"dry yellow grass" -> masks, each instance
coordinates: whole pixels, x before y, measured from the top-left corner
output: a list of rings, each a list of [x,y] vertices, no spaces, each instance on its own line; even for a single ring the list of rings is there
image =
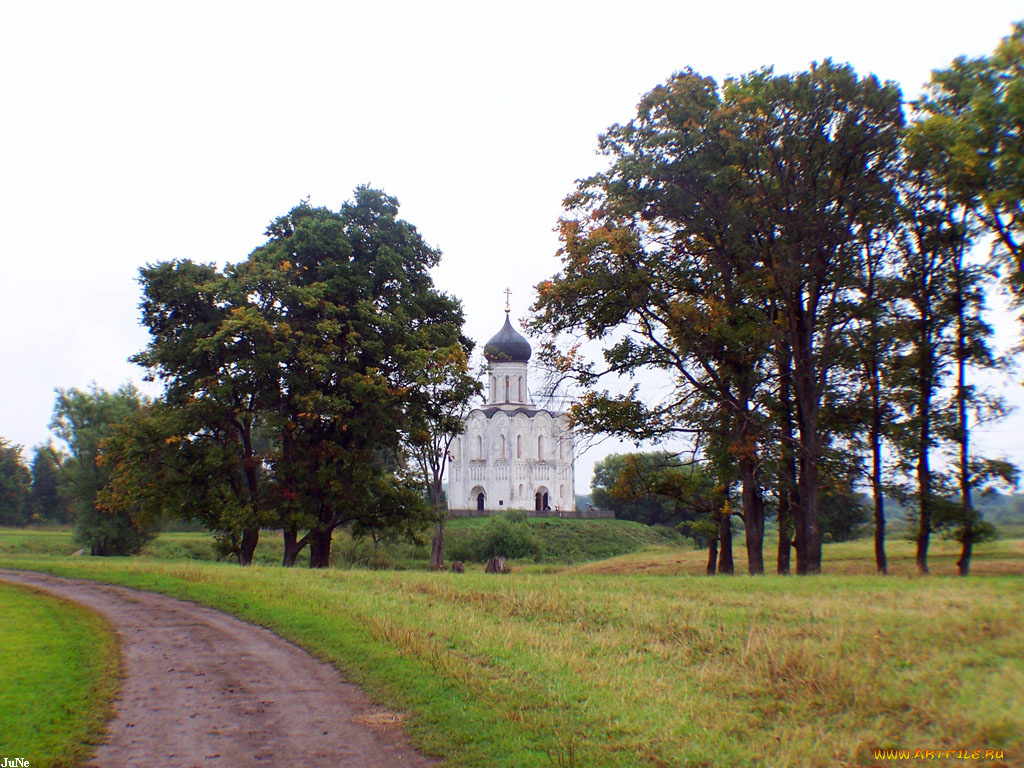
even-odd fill
[[[644,551],[575,567],[576,572],[598,574],[698,575],[706,573],[707,552],[702,550],[682,550],[674,548],[653,548]],[[971,567],[971,575],[1024,575],[1024,539],[1006,539],[976,545]],[[872,575],[876,574],[872,540],[862,539],[856,541],[824,545],[823,572],[827,575]],[[890,576],[917,576],[914,542],[893,537],[885,544]],[[932,575],[957,575],[956,562],[960,554],[959,544],[935,537],[929,549],[929,570]],[[746,573],[746,550],[740,540],[734,548],[735,570],[737,574]],[[764,549],[766,569],[773,573],[776,541],[768,540]],[[795,569],[795,556],[792,565]]]

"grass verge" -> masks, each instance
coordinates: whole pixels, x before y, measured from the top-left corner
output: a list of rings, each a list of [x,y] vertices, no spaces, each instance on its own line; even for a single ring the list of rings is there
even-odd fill
[[[0,582],[0,703],[0,758],[26,758],[31,766],[73,766],[83,763],[104,733],[105,724],[112,714],[112,703],[119,686],[119,662],[116,636],[101,617],[77,605],[26,587]]]
[[[649,546],[682,545],[686,540],[674,531],[647,526],[630,521],[545,518],[522,519],[511,525],[504,515],[490,518],[450,520],[447,525],[448,560],[484,561],[494,553],[484,551],[495,526],[526,535],[530,561],[562,564],[592,561],[632,552]],[[337,567],[426,568],[430,557],[429,530],[420,545],[402,541],[383,541],[379,545],[369,540],[353,540],[345,530],[335,531],[332,560]],[[78,550],[71,529],[0,528],[0,554],[35,555],[69,555]],[[142,555],[158,559],[217,560],[217,553],[213,536],[203,532],[167,532],[159,535],[144,548]],[[262,531],[255,555],[256,563],[266,565],[280,564],[283,556],[283,541],[279,531]],[[300,561],[309,555],[303,552]]]
[[[1018,618],[1024,601],[1024,580],[1012,575],[975,578],[778,577],[717,579],[695,576],[603,575],[572,570],[556,573],[515,571],[511,576],[411,572],[313,571],[145,560],[35,559],[4,557],[3,563],[152,589],[210,605],[268,627],[335,665],[382,703],[410,713],[409,732],[421,749],[446,757],[450,766],[538,767],[559,766],[866,766],[876,748],[1003,749],[1010,765],[1024,762],[1024,628]]]

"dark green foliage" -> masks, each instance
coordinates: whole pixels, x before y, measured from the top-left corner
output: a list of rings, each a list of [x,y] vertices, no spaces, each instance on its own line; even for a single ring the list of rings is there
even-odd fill
[[[72,456],[62,465],[68,481],[69,494],[77,517],[75,537],[77,542],[97,556],[137,554],[155,534],[159,520],[142,516],[138,507],[128,504],[113,510],[101,504],[101,495],[111,478],[112,463],[104,453],[104,446],[139,410],[143,402],[134,386],[126,385],[114,392],[104,391],[94,385],[87,391],[77,389],[59,390],[51,427],[57,436],[67,443]]]
[[[387,530],[419,531],[431,510],[401,476],[407,465],[404,449],[429,444],[424,392],[433,382],[445,387],[450,379],[436,372],[451,371],[457,380],[469,342],[461,336],[462,314],[457,301],[435,290],[429,273],[440,257],[409,223],[398,218],[398,200],[362,186],[338,212],[302,203],[269,225],[266,242],[244,260],[220,270],[185,260],[144,268],[143,320],[152,342],[135,359],[166,385],[159,423],[141,429],[136,447],[158,447],[163,434],[166,473],[126,479],[125,492],[111,502],[124,505],[139,488],[151,498],[180,498],[184,514],[204,521],[243,564],[251,563],[261,527],[284,529],[287,565],[308,545],[311,566],[324,567],[330,563],[331,531],[349,524],[358,535]],[[205,479],[201,488],[190,481],[197,476]]]
[[[541,353],[557,370],[590,388],[572,414],[584,431],[613,433],[637,441],[682,433],[693,435],[700,453],[708,457],[721,492],[738,483],[750,573],[763,573],[765,454],[775,438],[766,421],[783,410],[795,427],[777,443],[796,454],[798,492],[790,509],[799,573],[821,571],[820,489],[818,467],[829,442],[828,407],[834,391],[842,335],[860,299],[853,286],[865,224],[884,217],[894,201],[892,179],[903,121],[901,93],[893,84],[858,76],[851,67],[826,61],[794,75],[778,75],[768,68],[719,84],[692,71],[681,71],[643,97],[633,121],[612,126],[599,142],[610,161],[608,169],[582,181],[566,201],[566,216],[561,223],[563,272],[539,285],[534,328],[551,333],[602,341],[604,362],[598,367],[580,358],[577,345],[561,351],[551,342]],[[658,401],[642,398],[638,387],[621,396],[595,390],[602,375],[661,369],[676,385]],[[788,384],[785,409],[772,408],[777,380]]]
[[[537,559],[539,552],[538,544],[528,523],[522,519],[517,520],[502,516],[495,516],[486,519],[483,525],[472,527],[472,537],[453,537],[448,546],[449,557],[453,560],[481,562],[493,557],[506,557],[512,559]]]
[[[645,524],[675,527],[685,521],[694,521],[708,515],[706,479],[698,467],[684,465],[677,455],[662,451],[643,453],[611,454],[595,466],[592,490],[596,505],[600,508],[613,510],[617,519],[631,520]]]
[[[916,105],[925,116],[917,130],[932,137],[944,158],[941,183],[956,192],[958,199],[969,208],[986,232],[994,237],[996,255],[1005,258],[1011,267],[1007,272],[1008,281],[1020,300],[1024,297],[1024,129],[1024,22],[1017,22],[991,55],[972,59],[957,57],[948,68],[934,71],[925,96]]]
[[[68,496],[67,485],[62,466],[62,456],[50,445],[36,447],[31,467],[32,481],[30,497],[31,518],[35,522],[50,522],[63,525],[73,521],[73,514]]]
[[[587,520],[552,518],[527,518],[520,514],[510,513],[504,516],[448,521],[448,557],[452,560],[483,562],[496,555],[548,563],[575,563],[603,559],[629,553],[650,546],[680,545],[686,540],[672,529],[646,526],[635,522],[605,519]]]
[[[626,498],[613,492],[626,460],[626,454],[612,454],[597,463],[594,468],[594,474],[591,485],[593,504],[600,509],[608,509],[614,511],[616,519],[631,520],[649,525],[666,523],[672,515],[674,504],[666,498],[645,495],[637,498]]]
[[[22,447],[10,444],[5,438],[0,438],[0,525],[20,526],[26,524],[30,518],[29,496],[31,477],[29,470],[24,464],[21,453]]]
[[[821,501],[821,521],[823,540],[827,542],[839,542],[852,540],[861,537],[866,531],[866,526],[871,520],[871,509],[863,496],[849,487],[831,486],[823,489]]]

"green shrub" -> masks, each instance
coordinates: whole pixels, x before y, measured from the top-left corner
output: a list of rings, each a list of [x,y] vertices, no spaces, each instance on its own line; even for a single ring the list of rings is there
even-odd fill
[[[523,519],[514,523],[505,517],[492,517],[483,528],[480,544],[480,556],[476,559],[483,560],[499,556],[513,559],[535,559],[539,553],[538,544],[530,525]]]

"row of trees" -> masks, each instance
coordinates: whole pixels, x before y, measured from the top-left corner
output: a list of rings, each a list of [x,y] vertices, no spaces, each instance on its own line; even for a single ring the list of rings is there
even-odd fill
[[[959,571],[968,573],[972,544],[990,532],[971,503],[972,490],[1016,478],[1007,462],[979,460],[970,452],[970,427],[1002,409],[971,381],[976,370],[1004,365],[991,351],[983,301],[1001,267],[1019,297],[1024,273],[1022,192],[1024,100],[1024,27],[1018,26],[990,58],[962,60],[935,74],[907,124],[900,88],[829,61],[788,76],[765,69],[723,83],[686,70],[644,96],[631,122],[613,126],[599,139],[610,168],[580,182],[560,223],[563,270],[539,285],[533,327],[548,337],[541,354],[560,376],[581,384],[586,392],[572,411],[578,428],[643,440],[686,435],[709,483],[700,493],[724,541],[732,513],[743,519],[750,573],[763,573],[764,519],[771,512],[779,518],[778,572],[789,572],[792,548],[798,574],[821,571],[822,495],[866,477],[874,494],[877,570],[886,572],[884,500],[888,451],[903,493],[917,502],[917,567],[926,572],[929,535],[939,527],[950,528],[963,545]],[[662,370],[672,384],[665,398],[653,399],[636,386],[623,395],[599,387],[602,377]],[[603,344],[600,364],[580,354],[584,340]],[[950,474],[936,470],[935,451],[950,446]],[[972,258],[992,238],[991,258]]]
[[[67,447],[67,452],[49,444],[36,446],[30,468],[24,464],[20,448],[0,439],[0,524],[18,526],[29,524],[75,524],[75,540],[95,555],[128,554],[138,552],[157,530],[155,523],[137,519],[127,509],[112,513],[100,506],[101,494],[109,482],[114,468],[108,461],[104,449],[107,442],[148,404],[133,386],[127,384],[112,393],[93,386],[88,389],[58,389],[51,430]]]
[[[65,457],[48,444],[35,447],[30,464],[26,462],[22,448],[0,437],[0,525],[21,526],[31,522],[42,523],[67,524],[72,517],[69,493],[62,470]]]

